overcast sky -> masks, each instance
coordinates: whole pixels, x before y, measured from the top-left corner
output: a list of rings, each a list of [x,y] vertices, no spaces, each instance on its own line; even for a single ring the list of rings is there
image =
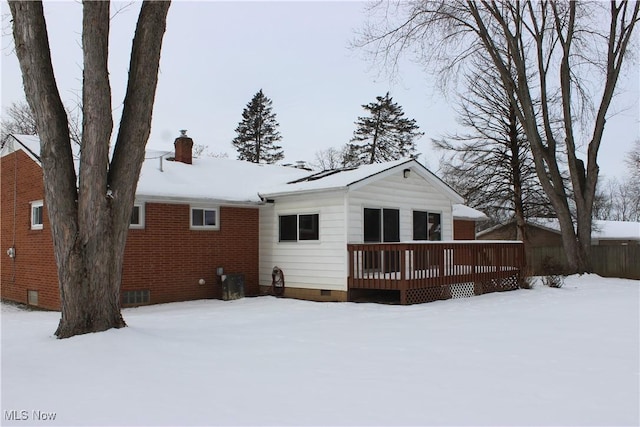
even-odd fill
[[[391,82],[368,62],[360,51],[348,49],[349,43],[366,18],[364,2],[197,2],[176,1],[171,5],[163,47],[159,79],[149,147],[171,150],[180,129],[186,129],[196,144],[208,145],[210,151],[237,156],[231,143],[243,109],[260,88],[272,101],[283,138],[281,142],[287,163],[302,160],[313,161],[316,151],[330,147],[341,147],[352,137],[357,117],[365,113],[361,106],[388,92],[403,108],[407,117],[415,119],[425,135],[418,143],[418,151],[425,154],[419,160],[436,171],[440,154],[432,151],[430,140],[459,130],[453,108],[454,96],[442,97],[433,87],[433,79],[418,65],[407,60],[402,64],[398,81]],[[72,107],[80,98],[82,72],[80,39],[81,25],[81,3],[66,1],[45,3],[52,55],[59,88],[64,101]],[[601,170],[607,176],[623,176],[622,159],[640,133],[638,79],[638,67],[634,65],[622,82],[623,92],[612,107],[600,153]],[[116,14],[111,23],[110,66],[115,121],[119,121],[126,85],[129,56],[139,5],[135,4]],[[19,67],[13,51],[7,5],[3,1],[2,80],[2,114],[12,102],[24,99]]]

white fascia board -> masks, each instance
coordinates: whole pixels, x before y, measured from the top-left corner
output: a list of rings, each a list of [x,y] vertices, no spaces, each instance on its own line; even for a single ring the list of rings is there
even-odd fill
[[[264,204],[264,202],[240,201],[233,201],[210,198],[181,197],[173,196],[150,195],[136,194],[135,199],[136,202],[145,203],[156,203],[179,204],[197,204],[204,205],[227,206],[235,206],[253,208],[257,208]]]
[[[268,199],[272,199],[280,197],[291,196],[299,196],[304,195],[321,193],[338,192],[346,192],[349,188],[346,186],[342,186],[340,187],[334,187],[314,189],[304,190],[296,190],[287,192],[269,193],[260,193],[259,195],[263,200]]]

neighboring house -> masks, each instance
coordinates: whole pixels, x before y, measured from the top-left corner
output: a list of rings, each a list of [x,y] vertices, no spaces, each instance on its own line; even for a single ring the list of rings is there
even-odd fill
[[[640,222],[613,221],[603,220],[593,220],[592,245],[640,245]],[[554,218],[532,218],[527,221],[526,228],[527,242],[530,247],[539,247],[562,246],[562,239],[558,220]],[[515,220],[505,224],[501,224],[477,233],[477,240],[516,240],[516,227]]]
[[[277,265],[284,272],[286,296],[317,300],[346,301],[350,299],[350,279],[353,274],[352,246],[359,244],[396,244],[404,242],[450,241],[459,234],[454,231],[454,218],[471,223],[481,218],[481,213],[465,210],[459,195],[417,161],[405,160],[318,173],[291,167],[257,164],[234,160],[210,158],[192,159],[192,140],[185,133],[175,140],[175,152],[148,151],[141,171],[125,254],[122,283],[122,302],[124,306],[221,297],[225,275],[243,275],[245,295],[258,295],[270,290],[273,268]],[[13,135],[8,138],[1,151],[2,268],[1,272],[2,298],[53,309],[59,308],[57,277],[44,196],[38,137]],[[441,260],[441,270],[445,269],[444,258],[431,248],[430,262]],[[390,261],[387,252],[379,252],[378,264],[384,259],[386,269]],[[436,250],[441,254],[446,245],[439,245]]]
[[[453,204],[454,230],[454,240],[476,240],[476,234],[477,222],[485,221],[489,219],[487,215],[482,212],[470,207],[460,204]]]
[[[617,277],[635,279],[640,279],[640,222],[593,220],[591,255],[591,265],[594,273],[607,277]],[[562,243],[562,239],[558,219],[534,218],[528,221],[526,226],[527,242],[527,263],[530,273],[537,275],[545,275],[552,271],[568,272],[566,255]],[[477,236],[478,240],[510,240],[515,238],[516,232],[515,222],[510,222],[480,232]]]

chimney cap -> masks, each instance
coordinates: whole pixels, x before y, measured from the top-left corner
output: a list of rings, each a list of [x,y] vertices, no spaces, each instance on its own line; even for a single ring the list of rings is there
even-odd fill
[[[180,133],[180,137],[187,137],[187,133],[186,135],[187,130],[185,129],[183,129],[179,131]]]

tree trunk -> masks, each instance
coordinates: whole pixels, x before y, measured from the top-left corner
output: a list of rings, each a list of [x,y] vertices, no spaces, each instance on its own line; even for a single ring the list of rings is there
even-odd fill
[[[515,108],[510,103],[508,116],[509,124],[509,141],[511,152],[511,166],[514,209],[514,215],[516,223],[516,239],[523,241],[526,251],[529,246],[526,237],[526,220],[524,211],[523,192],[521,174],[522,166],[520,160],[520,147],[518,137],[518,126],[517,117],[515,113]]]
[[[126,326],[120,312],[120,288],[124,250],[137,183],[149,134],[161,47],[170,2],[146,2],[142,4],[132,50],[128,85],[118,137],[111,164],[108,157],[110,135],[112,131],[111,100],[107,66],[109,23],[109,2],[85,2],[83,8],[83,42],[84,64],[83,95],[83,136],[77,187],[67,119],[56,84],[52,66],[42,2],[11,1],[10,5],[16,49],[22,72],[27,100],[35,116],[40,134],[45,196],[53,241],[58,274],[62,314],[56,335],[60,338]]]

